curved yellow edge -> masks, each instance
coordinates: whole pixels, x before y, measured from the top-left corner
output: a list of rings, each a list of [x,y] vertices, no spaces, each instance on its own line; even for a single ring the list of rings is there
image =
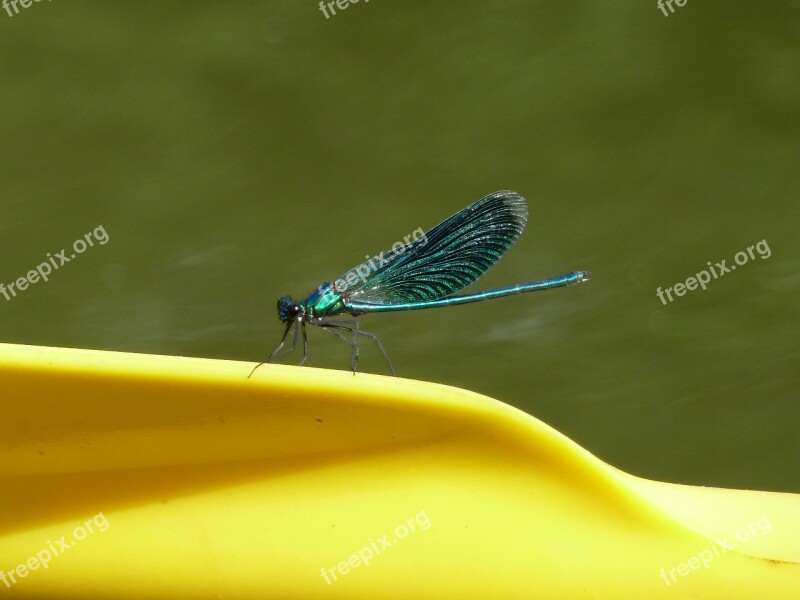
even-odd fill
[[[800,586],[800,499],[798,495],[682,486],[638,479],[607,465],[537,419],[491,398],[442,385],[365,374],[265,364],[248,380],[252,363],[0,344],[0,598],[177,598],[510,599],[744,598],[797,599]]]

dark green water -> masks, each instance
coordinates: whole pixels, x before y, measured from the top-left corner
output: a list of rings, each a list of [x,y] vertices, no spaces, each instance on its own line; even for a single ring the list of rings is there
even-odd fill
[[[0,281],[8,284],[101,224],[109,237],[9,301],[0,297],[0,339],[9,342],[255,360],[271,352],[283,331],[275,316],[275,299],[282,294],[301,296],[420,227],[426,228],[497,188],[517,190],[528,199],[532,217],[519,243],[472,290],[549,276],[575,269],[593,270],[594,281],[580,286],[449,309],[364,317],[361,326],[380,335],[401,375],[474,389],[522,408],[551,424],[603,459],[637,475],[678,482],[800,492],[800,353],[798,349],[800,146],[800,4],[690,1],[666,18],[653,2],[359,3],[327,19],[313,0],[287,2],[40,2],[12,17],[0,11]],[[655,290],[673,285],[765,239],[770,251],[664,306]],[[311,365],[346,369],[349,348],[319,331],[311,331]],[[362,365],[366,371],[386,372],[378,351],[365,347]]]

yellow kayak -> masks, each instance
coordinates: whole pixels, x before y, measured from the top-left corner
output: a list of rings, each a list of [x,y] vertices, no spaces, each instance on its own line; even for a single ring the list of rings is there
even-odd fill
[[[0,598],[260,599],[606,599],[798,599],[800,589],[800,495],[683,486],[640,479],[605,464],[556,431],[527,414],[488,397],[442,385],[375,375],[265,364],[248,380],[253,363],[0,344]]]

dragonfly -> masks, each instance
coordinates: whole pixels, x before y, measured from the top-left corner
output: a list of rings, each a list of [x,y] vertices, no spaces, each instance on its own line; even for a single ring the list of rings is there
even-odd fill
[[[346,342],[352,348],[350,369],[355,373],[359,363],[359,336],[374,340],[394,376],[395,370],[383,345],[375,334],[360,329],[358,319],[336,318],[342,315],[356,317],[372,313],[426,309],[472,303],[517,294],[568,286],[590,280],[591,272],[575,271],[549,278],[466,294],[456,294],[480,277],[494,265],[518,239],[527,223],[528,207],[524,197],[512,191],[497,191],[467,206],[421,236],[392,246],[392,250],[380,254],[358,265],[333,282],[325,282],[303,300],[299,301],[283,295],[277,302],[278,317],[285,327],[281,342],[272,354],[252,370],[248,379],[258,367],[296,349],[299,335],[302,335],[303,357],[299,364],[304,366],[308,357],[307,325],[314,325]],[[285,344],[293,331],[292,342],[288,348]]]

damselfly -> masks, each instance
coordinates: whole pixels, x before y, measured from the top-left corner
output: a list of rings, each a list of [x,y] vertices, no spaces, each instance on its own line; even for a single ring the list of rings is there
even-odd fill
[[[351,369],[356,371],[359,353],[359,335],[374,340],[395,375],[394,369],[382,344],[374,334],[361,330],[357,320],[331,318],[345,313],[354,317],[370,313],[423,309],[476,302],[515,294],[561,287],[586,281],[591,277],[588,271],[574,271],[554,277],[462,295],[454,295],[479,278],[513,245],[524,229],[528,216],[527,204],[523,197],[512,191],[499,191],[485,197],[455,214],[423,235],[394,245],[392,249],[356,266],[336,281],[324,283],[304,300],[296,301],[286,295],[277,302],[278,317],[286,325],[281,343],[265,362],[270,362],[283,353],[294,350],[302,332],[303,354],[300,366],[306,362],[308,355],[306,324],[315,325],[345,341],[352,348]],[[286,341],[293,329],[292,345],[286,350]]]

